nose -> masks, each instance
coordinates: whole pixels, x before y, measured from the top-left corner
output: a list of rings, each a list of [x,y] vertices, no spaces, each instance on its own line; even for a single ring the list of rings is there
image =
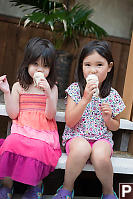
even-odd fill
[[[96,74],[97,72],[96,68],[95,67],[91,67],[90,70],[90,74]]]
[[[37,72],[43,72],[43,67],[42,66],[38,66],[37,68]]]

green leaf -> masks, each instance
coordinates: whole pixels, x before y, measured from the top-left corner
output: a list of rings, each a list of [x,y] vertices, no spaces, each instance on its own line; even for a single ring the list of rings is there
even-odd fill
[[[99,39],[103,37],[101,36],[107,36],[107,33],[103,28],[91,21],[92,14],[94,14],[94,10],[86,7],[85,6],[81,4],[77,4],[72,8],[69,11],[66,6],[62,3],[50,0],[8,0],[13,3],[13,6],[17,6],[23,8],[23,12],[24,11],[30,12],[21,19],[24,20],[24,26],[26,26],[30,24],[30,23],[41,24],[39,23],[47,24],[51,29],[51,31],[54,31],[54,34],[60,34],[61,37],[62,35],[61,41],[67,40],[68,41],[72,41],[76,47],[79,45],[79,39],[78,41],[79,36],[90,36],[88,35],[93,34]],[[27,7],[28,4],[31,7]],[[56,25],[59,24],[58,26]]]

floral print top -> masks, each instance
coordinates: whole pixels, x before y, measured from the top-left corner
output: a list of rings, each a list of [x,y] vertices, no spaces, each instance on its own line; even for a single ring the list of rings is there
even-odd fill
[[[123,100],[115,89],[111,88],[110,94],[105,98],[96,97],[92,97],[92,98],[91,102],[89,102],[81,118],[77,124],[74,127],[70,128],[66,125],[65,128],[62,138],[63,138],[62,144],[65,145],[68,140],[74,137],[81,136],[88,140],[94,141],[100,139],[104,139],[108,140],[111,144],[113,147],[112,133],[106,126],[102,116],[102,112],[100,110],[101,105],[104,101],[105,102],[109,104],[112,110],[112,118],[113,118],[117,115],[124,110],[125,106]],[[77,104],[81,99],[80,90],[79,86],[77,82],[74,82],[76,83],[72,83],[66,90],[66,92]]]

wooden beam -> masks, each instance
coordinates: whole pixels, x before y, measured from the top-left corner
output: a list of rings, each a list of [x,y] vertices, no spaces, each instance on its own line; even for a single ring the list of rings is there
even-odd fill
[[[132,120],[132,115],[133,99],[133,34],[132,32],[132,37],[131,41],[129,54],[127,66],[125,81],[123,93],[123,99],[126,106],[125,110],[122,112],[121,117],[122,118],[129,119],[127,120]],[[133,155],[133,135],[130,135],[130,137],[128,147],[128,152],[132,153]]]
[[[125,110],[122,112],[121,117],[122,118],[130,120],[131,119],[131,115],[133,102],[133,34],[132,32],[132,37],[131,41],[129,54],[127,67],[125,80],[123,94],[123,100],[126,106]]]

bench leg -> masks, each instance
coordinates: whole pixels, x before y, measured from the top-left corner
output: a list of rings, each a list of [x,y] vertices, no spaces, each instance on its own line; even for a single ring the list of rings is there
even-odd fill
[[[10,119],[8,120],[7,131],[7,137],[9,135],[11,130],[12,120]]]
[[[128,144],[130,135],[131,134],[126,131],[122,133],[121,142],[120,147],[120,151],[122,151],[127,152],[128,148]]]

